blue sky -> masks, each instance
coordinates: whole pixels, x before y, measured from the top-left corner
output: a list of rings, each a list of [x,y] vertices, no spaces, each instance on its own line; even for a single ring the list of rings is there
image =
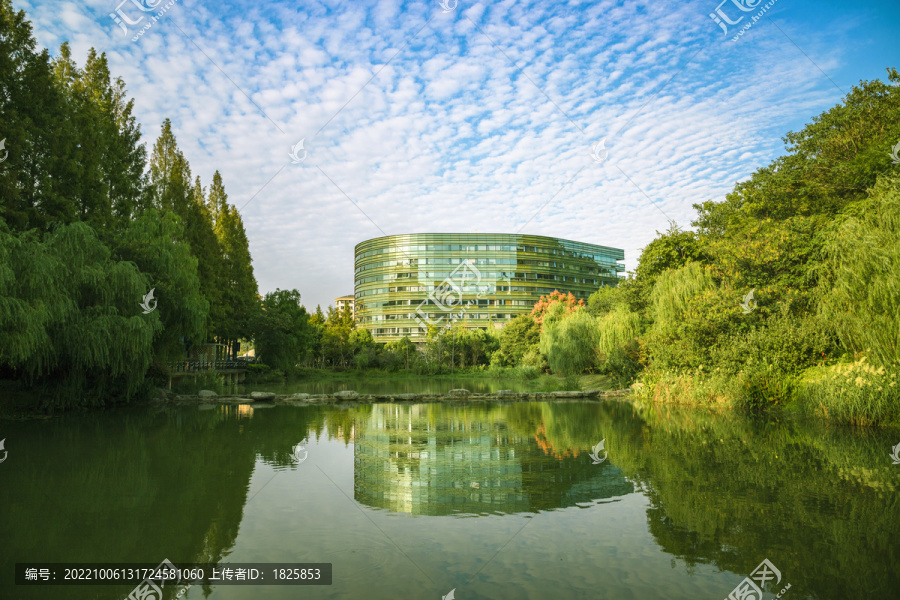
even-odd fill
[[[685,2],[474,2],[451,0],[424,2],[202,2],[192,0],[96,0],[44,2],[13,0],[33,21],[37,41],[53,53],[68,39],[80,64],[91,46],[107,53],[113,74],[124,78],[148,147],[156,140],[162,120],[168,117],[195,174],[208,184],[215,169],[221,170],[229,197],[243,212],[261,292],[297,287],[306,306],[327,305],[337,296],[353,292],[353,245],[379,235],[415,232],[519,232],[560,237],[625,249],[627,270],[634,269],[641,249],[672,221],[689,227],[695,203],[718,199],[784,151],[782,136],[834,105],[860,80],[886,79],[886,67],[900,67],[900,4],[893,0],[778,0],[735,42],[731,38],[772,0],[693,0]],[[731,21],[727,37],[710,16],[718,8]],[[126,34],[109,15],[117,10],[134,23]],[[163,9],[150,28],[132,40]]]

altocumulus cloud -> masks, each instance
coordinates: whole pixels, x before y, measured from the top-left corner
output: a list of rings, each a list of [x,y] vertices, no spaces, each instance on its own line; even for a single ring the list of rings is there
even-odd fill
[[[784,36],[803,29],[802,19],[782,21],[784,31],[758,24],[737,44],[728,44],[709,17],[715,2],[464,2],[445,14],[437,2],[178,2],[136,42],[121,34],[110,17],[117,0],[54,3],[16,2],[34,22],[36,38],[53,52],[67,39],[80,63],[91,46],[107,53],[113,73],[125,79],[148,145],[153,143],[162,119],[169,117],[193,171],[208,184],[215,169],[221,170],[231,202],[242,208],[261,291],[298,287],[308,307],[353,290],[353,245],[367,238],[405,232],[516,232],[557,236],[624,248],[630,270],[641,250],[670,219],[687,226],[693,215],[692,204],[723,197],[733,186],[783,151],[780,136],[841,99],[841,92]],[[815,50],[816,64],[826,72],[842,65],[842,53],[805,30],[801,38]],[[609,156],[602,164],[590,160],[591,145],[605,137]],[[309,156],[300,164],[291,164],[288,152],[302,137]]]

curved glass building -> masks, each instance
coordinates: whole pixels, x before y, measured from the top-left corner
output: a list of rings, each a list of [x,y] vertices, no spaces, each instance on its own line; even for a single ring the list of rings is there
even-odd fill
[[[355,248],[355,306],[358,325],[371,331],[376,342],[396,341],[405,336],[414,341],[424,341],[428,325],[443,327],[459,324],[468,328],[496,327],[522,313],[529,313],[541,296],[558,290],[584,300],[601,286],[617,285],[619,271],[624,271],[624,251],[619,249],[549,237],[517,234],[410,234],[380,237],[359,243]]]

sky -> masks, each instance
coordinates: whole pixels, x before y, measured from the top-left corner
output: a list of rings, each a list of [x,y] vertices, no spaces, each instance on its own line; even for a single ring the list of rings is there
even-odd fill
[[[885,79],[887,67],[900,67],[900,4],[894,0],[800,0],[576,1],[340,1],[50,0],[12,0],[31,19],[36,40],[54,56],[65,40],[81,66],[91,46],[107,55],[113,75],[123,77],[149,150],[169,117],[180,148],[206,186],[219,169],[230,201],[242,211],[261,293],[297,288],[306,307],[329,306],[335,297],[353,293],[354,245],[381,235],[436,232],[522,233],[557,237],[624,249],[626,270],[634,270],[642,248],[673,222],[689,230],[696,203],[721,200],[739,183],[786,151],[782,137],[836,104],[861,80]]]

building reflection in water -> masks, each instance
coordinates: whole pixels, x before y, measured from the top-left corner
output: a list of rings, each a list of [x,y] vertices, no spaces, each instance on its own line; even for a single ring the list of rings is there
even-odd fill
[[[593,465],[588,455],[553,457],[540,448],[533,431],[512,431],[502,420],[482,414],[440,408],[433,405],[398,405],[376,404],[367,419],[360,422],[355,437],[354,499],[368,506],[417,515],[432,515],[530,512],[562,508],[633,493],[634,487],[614,464]]]
[[[249,419],[253,417],[254,409],[250,404],[227,405],[222,404],[217,407],[218,411],[229,417],[235,416],[239,419]]]

